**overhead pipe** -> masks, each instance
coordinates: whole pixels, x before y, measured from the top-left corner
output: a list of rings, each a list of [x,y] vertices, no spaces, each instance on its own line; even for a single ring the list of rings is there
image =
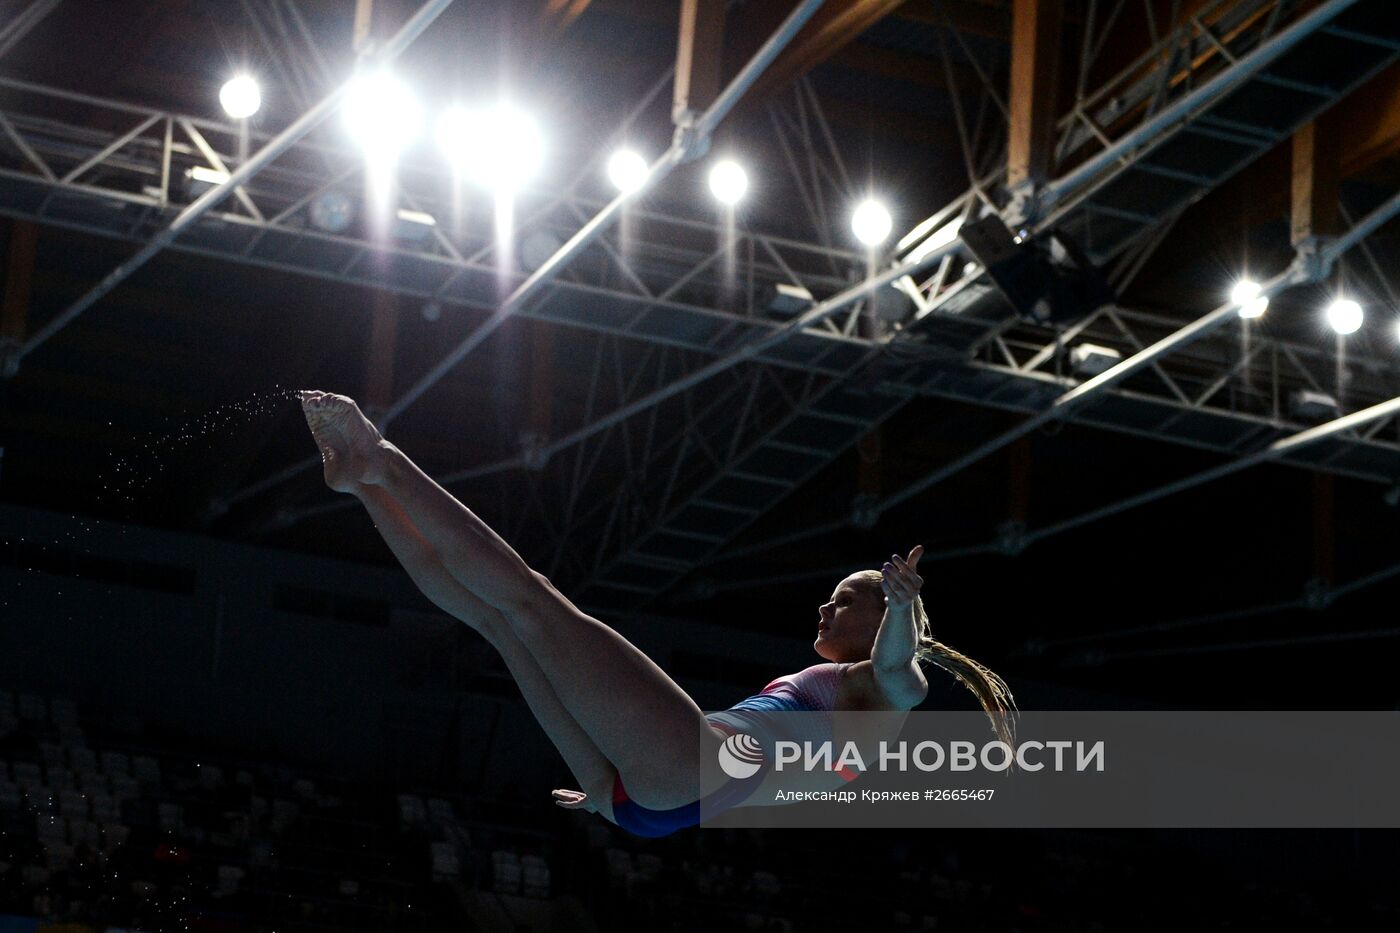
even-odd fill
[[[1260,464],[1281,459],[1297,450],[1371,422],[1400,413],[1400,396],[1278,440],[1253,453],[1198,473],[1026,533],[1021,540],[1029,544],[1135,508],[1245,470]]]

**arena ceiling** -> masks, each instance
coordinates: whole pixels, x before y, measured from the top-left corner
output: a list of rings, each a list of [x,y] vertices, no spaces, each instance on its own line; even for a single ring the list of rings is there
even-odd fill
[[[425,145],[405,154],[398,202],[439,218],[431,238],[380,248],[357,227],[330,234],[310,219],[309,206],[335,179],[357,200],[365,185],[339,119],[330,119],[80,315],[71,312],[190,202],[183,173],[194,165],[237,167],[354,71],[352,0],[166,0],[136,5],[83,0],[4,0],[0,8],[0,208],[4,217],[4,339],[23,356],[0,388],[2,499],[361,559],[388,559],[365,519],[319,486],[289,387],[341,390],[394,419],[388,434],[582,601],[606,613],[640,607],[768,630],[800,629],[841,574],[922,541],[945,636],[970,652],[1076,677],[1174,679],[1173,659],[1230,670],[1251,647],[1291,646],[1257,678],[1291,678],[1311,652],[1375,644],[1371,617],[1400,554],[1392,489],[1400,474],[1400,433],[1388,414],[1300,448],[1275,446],[1313,425],[1399,396],[1390,199],[1400,187],[1400,14],[1390,1],[827,0],[720,124],[706,154],[678,167],[543,289],[496,322],[502,298],[612,198],[601,161],[621,138],[657,158],[672,140],[671,83],[682,4],[620,0],[451,3],[395,65],[429,108],[506,93],[539,116],[548,142],[544,171],[515,204],[514,259],[495,246],[490,199],[476,192],[452,198],[446,172]],[[775,283],[802,283],[820,305],[907,261],[920,239],[867,256],[848,233],[850,204],[871,191],[889,202],[896,241],[929,217],[961,218],[970,230],[900,281],[802,324],[768,306]],[[1242,273],[1266,282],[1293,269],[1260,321],[1230,320],[1079,401],[1072,350],[1090,342],[1129,357],[1219,308]],[[797,4],[731,2],[717,38],[720,85],[736,75]],[[238,66],[260,74],[266,100],[243,142],[216,102],[219,85]],[[729,226],[704,187],[709,164],[728,153],[746,164],[754,189]],[[1366,327],[1342,341],[1320,324],[1320,308],[1341,288],[1367,308]],[[374,0],[372,34],[382,42],[409,20],[417,4]],[[1297,389],[1333,396],[1337,409],[1308,417],[1290,407]],[[1131,496],[1195,476],[1204,480],[1136,507]],[[1325,251],[1370,215],[1378,225],[1334,256]],[[481,342],[435,379],[435,367],[468,340]],[[1337,263],[1291,265],[1300,249]]]

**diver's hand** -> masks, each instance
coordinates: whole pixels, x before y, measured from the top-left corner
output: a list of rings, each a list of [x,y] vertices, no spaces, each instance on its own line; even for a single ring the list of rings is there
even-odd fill
[[[555,789],[552,794],[556,804],[566,809],[575,810],[584,810],[588,812],[596,812],[596,806],[589,801],[587,794],[580,791],[565,789]]]
[[[892,555],[891,561],[883,564],[881,588],[886,598],[888,607],[892,609],[907,609],[919,594],[924,579],[917,572],[917,565],[924,552],[923,545],[917,545],[911,551],[907,559],[901,558],[898,554]]]

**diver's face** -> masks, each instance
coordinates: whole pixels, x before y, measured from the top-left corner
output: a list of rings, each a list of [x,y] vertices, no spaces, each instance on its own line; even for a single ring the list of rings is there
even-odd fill
[[[822,658],[835,662],[850,662],[868,659],[884,613],[883,599],[872,594],[868,587],[860,586],[848,577],[834,591],[829,601],[819,607],[818,635],[813,647]]]

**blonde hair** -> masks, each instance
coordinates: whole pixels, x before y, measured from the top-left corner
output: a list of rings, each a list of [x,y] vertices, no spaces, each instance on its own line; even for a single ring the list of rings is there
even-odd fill
[[[1011,690],[1002,678],[985,666],[939,641],[933,638],[930,620],[921,598],[916,596],[913,603],[913,612],[917,630],[916,659],[931,663],[945,670],[974,694],[989,718],[997,737],[1011,748],[1015,748],[1014,719],[1017,709]],[[860,571],[849,578],[882,599],[882,573],[877,570]]]

